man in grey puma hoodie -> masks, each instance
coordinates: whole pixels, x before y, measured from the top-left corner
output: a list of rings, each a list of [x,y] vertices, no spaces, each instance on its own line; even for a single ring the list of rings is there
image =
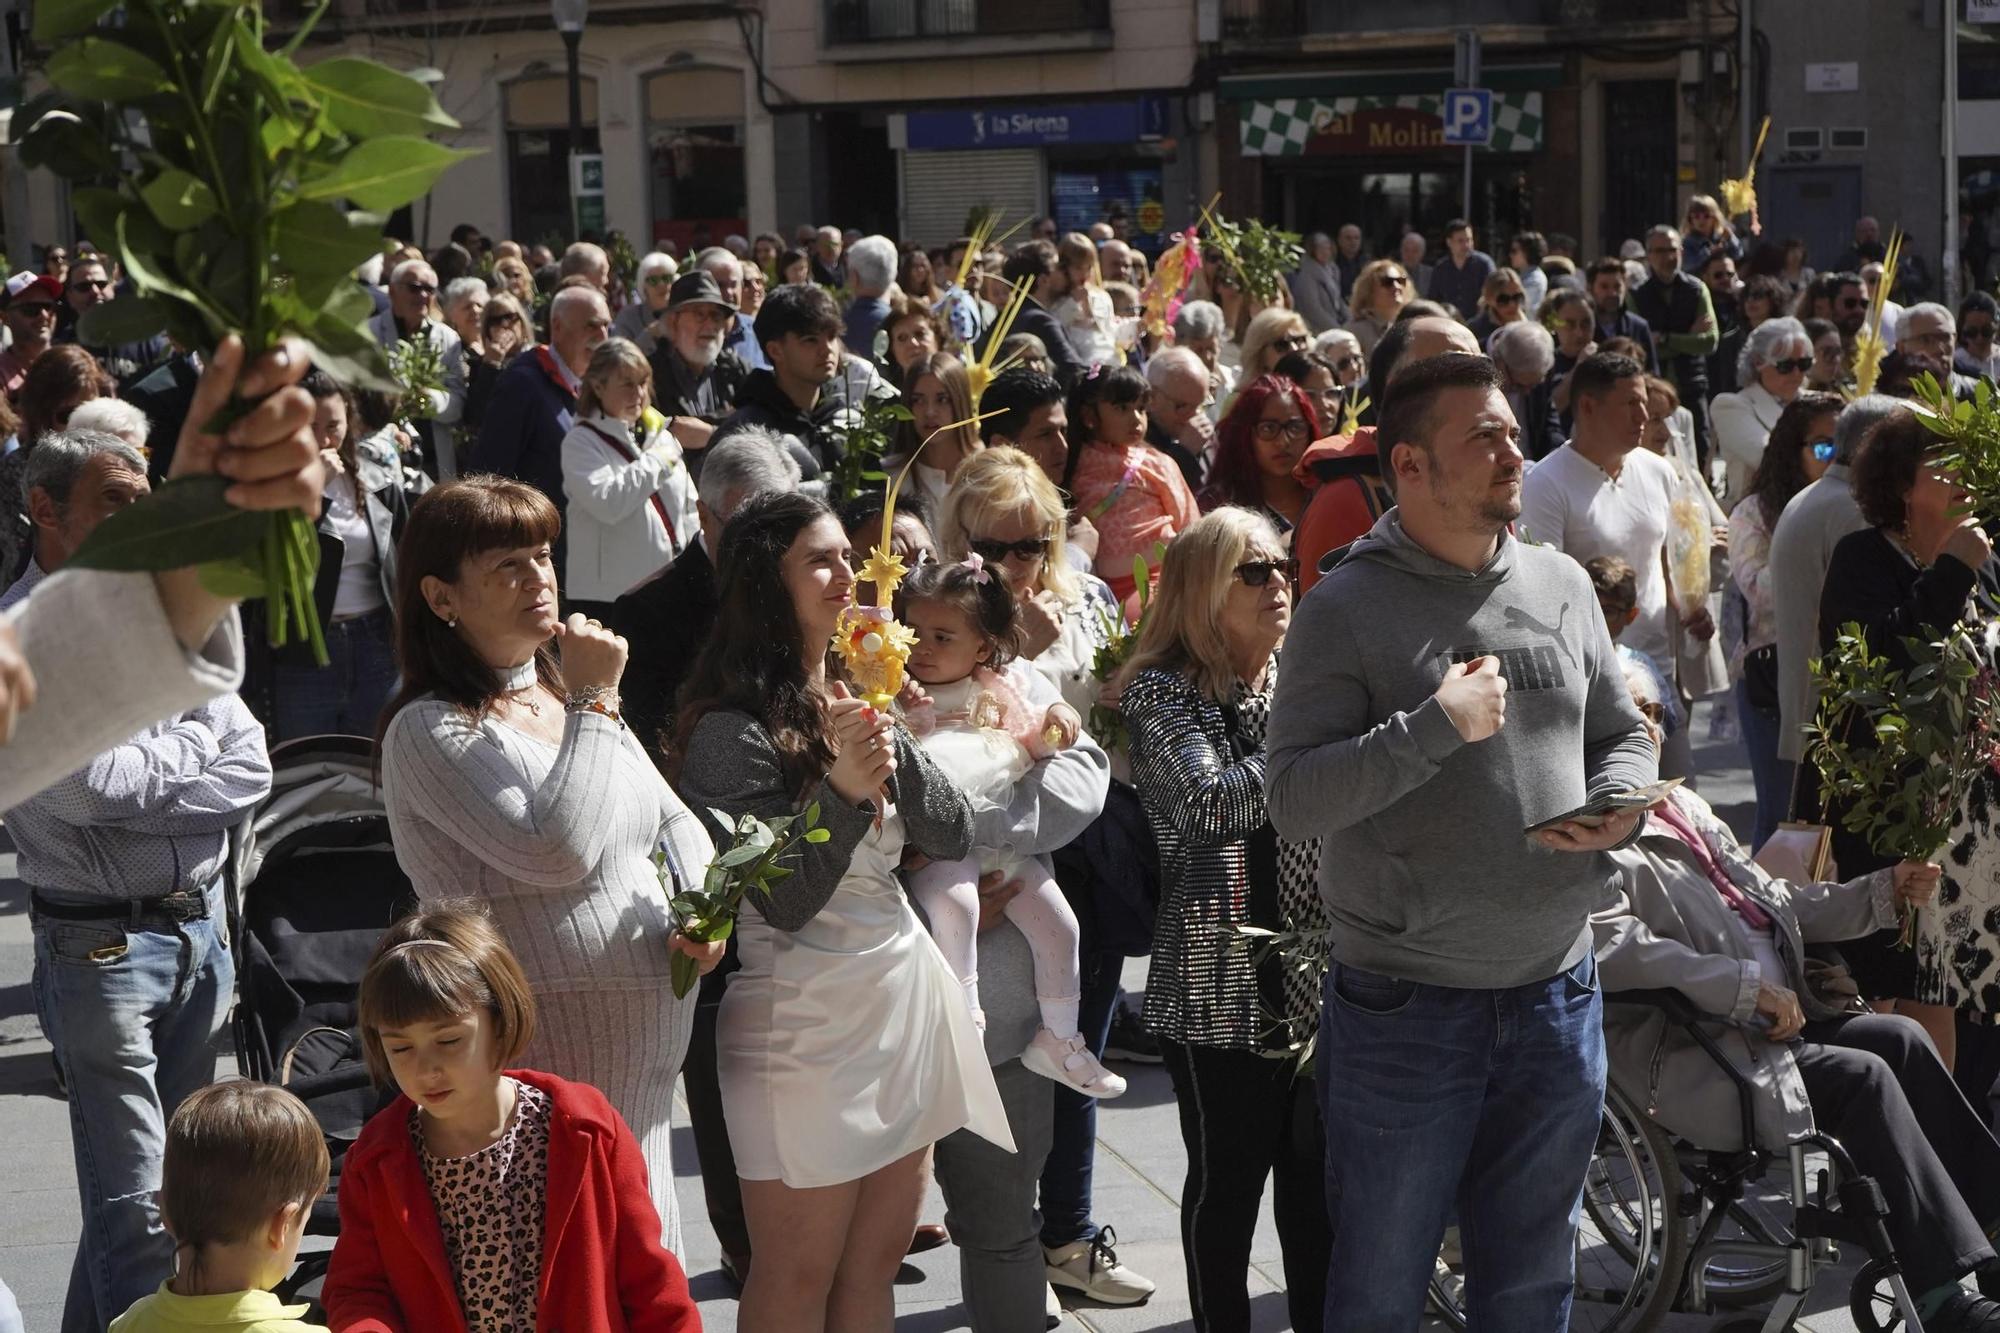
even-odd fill
[[[1576,1208],[1599,1117],[1605,1070],[1589,915],[1615,869],[1601,853],[1637,835],[1639,816],[1525,833],[1597,795],[1654,781],[1658,755],[1631,700],[1586,573],[1566,554],[1519,544],[1506,529],[1521,509],[1519,433],[1489,360],[1454,352],[1406,368],[1383,407],[1377,442],[1399,501],[1302,602],[1288,634],[1267,745],[1270,819],[1287,841],[1323,837],[1319,886],[1332,920],[1332,950],[1317,1061],[1335,1236],[1328,1286],[1327,1326],[1365,1330],[1414,1328],[1447,1216],[1456,1208],[1465,1254],[1468,1313],[1475,1328],[1554,1333],[1568,1324]]]

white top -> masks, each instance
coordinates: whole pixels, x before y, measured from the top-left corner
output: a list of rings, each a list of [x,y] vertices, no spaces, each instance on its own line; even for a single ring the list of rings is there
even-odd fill
[[[571,598],[611,602],[664,572],[699,529],[694,490],[679,444],[666,428],[635,440],[635,429],[620,419],[598,414],[573,424],[560,447],[567,504],[565,521],[568,537],[564,590]],[[662,506],[651,503],[657,494]]]
[[[1750,482],[1762,458],[1770,434],[1783,412],[1784,405],[1758,383],[1754,381],[1738,392],[1717,394],[1710,409],[1718,450],[1727,462],[1727,486],[1731,504],[1748,494]]]
[[[1619,639],[1668,668],[1675,660],[1669,623],[1664,557],[1676,480],[1673,467],[1664,459],[1640,447],[1628,452],[1617,480],[1566,444],[1546,456],[1524,482],[1521,524],[1529,541],[1562,550],[1581,563],[1600,555],[1618,556],[1632,565],[1635,570],[1639,616]],[[1577,610],[1595,613],[1595,606]]]
[[[1094,364],[1111,365],[1117,363],[1117,319],[1108,293],[1097,287],[1086,288],[1087,305],[1073,294],[1058,301],[1051,312],[1062,324],[1079,359],[1087,366]]]
[[[380,575],[380,559],[366,514],[359,505],[353,476],[347,475],[330,476],[325,492],[327,525],[343,544],[342,563],[332,612],[335,621],[367,614],[386,606]]]

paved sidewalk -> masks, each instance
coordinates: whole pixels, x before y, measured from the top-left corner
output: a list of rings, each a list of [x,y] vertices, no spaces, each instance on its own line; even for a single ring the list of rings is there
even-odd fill
[[[48,1051],[32,1012],[30,939],[24,889],[13,876],[13,857],[0,855],[0,1146],[0,1276],[15,1290],[31,1333],[55,1333],[76,1237],[77,1213],[66,1105],[56,1098]],[[1159,1067],[1121,1066],[1132,1089],[1102,1110],[1096,1180],[1096,1216],[1117,1229],[1121,1260],[1160,1283],[1157,1295],[1143,1308],[1072,1308],[1063,1327],[1117,1333],[1191,1330],[1180,1250],[1178,1205],[1185,1163],[1171,1086]],[[702,1208],[691,1136],[681,1116],[675,1147],[691,1277],[707,1329],[734,1331],[736,1306],[716,1265],[717,1248]],[[948,1247],[911,1260],[898,1291],[898,1333],[938,1333],[967,1327],[959,1296],[956,1252]],[[1267,1208],[1257,1234],[1250,1275],[1255,1333],[1288,1328],[1279,1251]],[[1749,784],[1737,747],[1702,745],[1703,790],[1732,823],[1746,827]],[[1813,1316],[1808,1326],[1819,1333],[1851,1329],[1843,1313]],[[1125,975],[1128,990],[1143,990],[1145,961],[1132,960]],[[1708,1328],[1706,1319],[1675,1317],[1665,1326],[1679,1331]],[[1834,1285],[1823,1286],[1815,1310],[1838,1300]],[[942,1218],[942,1204],[934,1192],[925,1217]],[[1706,709],[1697,718],[1698,740],[1707,733]]]

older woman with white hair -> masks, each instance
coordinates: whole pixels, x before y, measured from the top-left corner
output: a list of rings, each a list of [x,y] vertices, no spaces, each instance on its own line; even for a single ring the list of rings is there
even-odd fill
[[[1803,325],[1795,317],[1769,319],[1752,331],[1738,360],[1739,391],[1719,394],[1710,406],[1713,428],[1720,451],[1727,462],[1727,492],[1732,502],[1746,494],[1770,435],[1786,405],[1798,394],[1813,363],[1813,347]]]
[[[439,298],[444,321],[459,335],[469,361],[482,355],[483,314],[490,298],[489,288],[483,279],[473,276],[464,276],[452,280],[444,288]]]
[[[613,323],[611,335],[634,343],[650,357],[663,330],[658,327],[665,315],[671,286],[677,274],[677,263],[670,255],[656,251],[647,254],[639,262],[636,281],[636,298],[621,309]]]
[[[67,429],[71,431],[95,431],[114,436],[141,450],[146,450],[151,426],[146,414],[136,405],[126,400],[110,397],[104,397],[91,400],[78,406],[70,415]]]
[[[1315,337],[1311,350],[1332,363],[1340,388],[1352,389],[1364,381],[1367,369],[1367,351],[1354,333],[1343,327],[1324,331]]]
[[[1192,351],[1201,360],[1209,375],[1211,398],[1206,410],[1212,423],[1220,420],[1223,401],[1233,392],[1237,377],[1235,369],[1226,362],[1222,354],[1228,342],[1222,309],[1211,301],[1189,301],[1182,305],[1173,322],[1174,344]]]
[[[1492,335],[1488,345],[1489,354],[1502,373],[1504,392],[1521,430],[1520,446],[1527,458],[1539,460],[1561,443],[1561,432],[1553,402],[1553,386],[1548,379],[1555,362],[1554,338],[1544,325],[1529,319],[1501,325]]]

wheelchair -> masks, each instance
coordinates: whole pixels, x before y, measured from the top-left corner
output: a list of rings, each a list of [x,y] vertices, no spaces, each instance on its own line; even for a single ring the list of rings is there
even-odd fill
[[[1861,1333],[1921,1333],[1922,1327],[1885,1227],[1886,1205],[1876,1181],[1859,1173],[1843,1147],[1828,1134],[1812,1134],[1776,1154],[1755,1146],[1755,1088],[1726,1057],[1691,1004],[1676,990],[1634,990],[1605,995],[1606,1003],[1654,1006],[1686,1031],[1735,1084],[1746,1148],[1721,1153],[1676,1140],[1616,1084],[1607,1087],[1602,1126],[1584,1184],[1577,1240],[1576,1287],[1569,1328],[1597,1333],[1646,1333],[1670,1313],[1723,1315],[1716,1333],[1785,1333],[1793,1327],[1821,1271],[1838,1261],[1838,1242],[1860,1246],[1869,1258],[1848,1287],[1848,1307]],[[1432,1310],[1450,1329],[1466,1328],[1461,1289],[1448,1253],[1441,1255],[1429,1294]],[[1775,1174],[1776,1194],[1765,1187]],[[1769,1304],[1766,1314],[1746,1313]]]

